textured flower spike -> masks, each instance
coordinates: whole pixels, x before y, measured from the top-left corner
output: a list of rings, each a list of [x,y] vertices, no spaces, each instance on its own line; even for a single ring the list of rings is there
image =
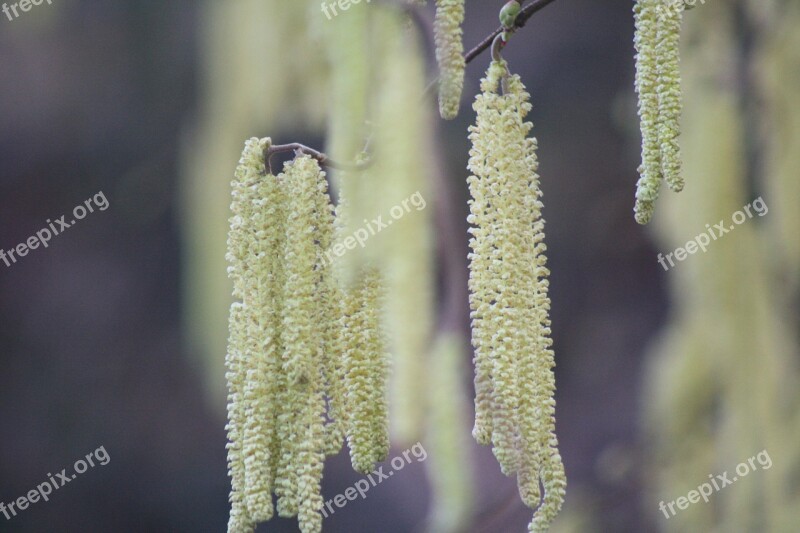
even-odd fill
[[[259,226],[261,217],[256,208],[259,183],[266,171],[264,163],[264,150],[270,146],[270,140],[253,138],[247,141],[232,183],[232,213],[226,258],[230,264],[228,273],[234,284],[233,295],[240,300],[231,306],[229,350],[226,358],[229,393],[228,410],[228,449],[229,473],[232,479],[230,531],[252,531],[256,522],[270,518],[273,514],[269,469],[269,420],[262,379],[266,363],[253,339],[254,330],[258,328],[261,301],[257,290],[260,276],[264,274],[264,265],[260,258]]]
[[[440,115],[447,120],[457,117],[464,82],[465,60],[463,56],[462,25],[465,14],[465,0],[436,0],[436,12],[434,26],[436,49],[436,56],[440,72],[439,101]]]
[[[677,193],[684,188],[680,150],[678,139],[680,132],[680,118],[682,110],[682,99],[679,60],[679,47],[681,26],[685,3],[680,2],[668,9],[658,10],[658,24],[656,54],[659,60],[657,71],[658,77],[657,88],[659,107],[658,131],[661,154],[661,163],[662,173],[670,188]]]
[[[375,270],[365,272],[361,281],[346,297],[345,333],[346,337],[345,372],[349,414],[347,435],[352,465],[355,470],[362,473],[370,473],[374,468],[375,463],[385,459],[389,450],[388,423],[388,407],[386,385],[388,374],[388,359],[381,331],[380,320],[382,292],[379,276]]]
[[[634,6],[635,24],[636,73],[636,90],[639,97],[639,112],[642,134],[642,163],[639,168],[640,178],[637,185],[635,216],[638,223],[645,224],[651,220],[662,177],[673,191],[680,192],[684,186],[678,138],[680,134],[680,117],[682,110],[681,84],[679,66],[679,47],[681,23],[685,6],[682,1],[666,9],[659,0],[638,0]]]
[[[328,399],[328,413],[329,423],[325,429],[325,453],[329,455],[338,454],[342,449],[346,425],[347,412],[344,382],[344,365],[343,330],[344,326],[343,307],[343,293],[339,286],[334,267],[326,256],[333,244],[337,226],[333,208],[328,191],[328,184],[321,172],[318,183],[315,231],[318,242],[317,273],[317,295],[319,304],[317,321],[322,330],[323,383]]]
[[[470,247],[470,297],[476,372],[476,420],[473,434],[480,443],[491,442],[504,474],[517,473],[521,497],[525,504],[536,510],[529,529],[535,532],[547,527],[562,505],[566,481],[555,435],[553,353],[551,348],[548,287],[541,197],[535,139],[528,137],[533,125],[524,120],[530,110],[529,96],[518,75],[509,76],[505,61],[493,61],[481,85],[482,93],[476,97],[474,108],[477,113],[476,125],[470,128],[471,149],[469,167],[473,174],[468,180],[472,197],[470,204]]]
[[[318,253],[315,232],[318,202],[317,197],[321,170],[317,161],[307,155],[299,155],[285,166],[283,178],[287,192],[286,241],[283,255],[286,272],[282,338],[285,344],[281,372],[286,376],[278,428],[282,449],[277,476],[278,513],[283,517],[294,516],[300,511],[300,505],[309,495],[301,493],[308,490],[309,479],[301,482],[301,475],[308,474],[311,450],[324,450],[321,410],[317,421],[308,407],[322,391],[319,375],[322,363],[322,342],[316,297]],[[319,436],[311,443],[307,442],[310,436]]]
[[[315,158],[298,153],[278,177],[267,173],[264,159],[270,140],[249,139],[246,144],[234,181],[227,257],[236,301],[231,308],[229,350],[227,359],[229,390],[228,457],[232,484],[229,532],[252,532],[258,522],[269,520],[273,516],[272,493],[278,497],[277,513],[282,517],[297,516],[302,533],[321,532],[321,482],[325,452],[341,449],[346,418],[341,328],[343,323],[342,299],[325,253],[333,242],[334,218],[325,175]],[[372,316],[365,316],[363,321],[371,327]],[[330,408],[326,410],[326,393]]]
[[[656,50],[658,35],[658,18],[656,10],[657,0],[638,0],[634,6],[635,22],[636,76],[635,80],[636,90],[639,98],[638,107],[642,137],[642,162],[639,168],[640,178],[637,184],[636,203],[634,208],[636,221],[640,224],[647,224],[652,217],[655,202],[658,197],[662,177],[660,137],[659,132],[659,106],[657,88],[658,59]]]

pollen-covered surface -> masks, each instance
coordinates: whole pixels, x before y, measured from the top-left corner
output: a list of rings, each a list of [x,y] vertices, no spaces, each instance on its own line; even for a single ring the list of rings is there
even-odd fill
[[[348,415],[347,437],[353,469],[362,473],[370,473],[377,463],[385,459],[389,450],[388,425],[388,405],[386,385],[388,374],[388,357],[380,327],[382,290],[378,273],[372,269],[364,273],[360,283],[345,297],[345,378]]]
[[[462,25],[465,15],[465,0],[436,0],[436,13],[434,23],[434,33],[436,48],[436,56],[440,72],[439,99],[440,115],[446,119],[452,119],[456,117],[459,110],[464,81],[465,68],[466,64],[463,56]]]
[[[342,295],[324,255],[333,240],[334,219],[325,176],[314,157],[299,154],[284,166],[284,172],[277,176],[267,173],[264,156],[270,140],[248,139],[232,185],[232,208],[227,257],[235,301],[231,308],[227,379],[229,384],[228,461],[232,487],[229,532],[252,532],[256,524],[274,516],[272,497],[277,495],[277,513],[283,517],[297,516],[302,533],[320,533],[322,526],[321,481],[325,454],[341,450],[347,417],[342,341],[344,318]]]
[[[679,193],[684,187],[680,149],[678,138],[680,134],[680,118],[682,111],[682,100],[679,55],[680,35],[684,9],[683,1],[668,9],[659,10],[656,52],[659,62],[657,71],[658,75],[657,91],[659,104],[659,112],[658,131],[661,154],[661,165],[664,178],[671,189]]]
[[[490,443],[505,475],[517,474],[521,498],[530,507],[536,510],[529,530],[538,531],[547,527],[562,505],[566,481],[555,435],[554,356],[551,348],[548,287],[541,200],[535,138],[528,137],[533,125],[524,120],[530,110],[529,96],[518,76],[508,76],[505,62],[492,62],[473,106],[477,114],[476,124],[470,128],[471,149],[469,167],[473,175],[468,178],[470,190],[470,300],[476,373],[476,417],[473,435],[482,444]],[[507,91],[500,93],[501,80],[505,75]]]
[[[642,161],[638,170],[641,178],[637,181],[636,201],[634,209],[636,222],[646,224],[651,220],[662,180],[666,180],[672,191],[679,192],[684,188],[679,142],[682,101],[679,56],[680,32],[684,9],[683,2],[667,7],[659,0],[638,0],[634,6],[636,66],[635,86],[638,97],[638,109],[642,138]]]

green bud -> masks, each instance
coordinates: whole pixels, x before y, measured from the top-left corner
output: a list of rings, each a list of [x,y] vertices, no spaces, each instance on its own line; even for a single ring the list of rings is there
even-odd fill
[[[519,2],[515,0],[511,0],[504,5],[500,12],[499,18],[503,27],[509,29],[514,27],[517,18],[521,11],[521,6]]]

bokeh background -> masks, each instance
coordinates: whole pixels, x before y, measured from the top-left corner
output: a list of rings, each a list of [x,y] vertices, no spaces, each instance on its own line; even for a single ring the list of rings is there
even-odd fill
[[[112,458],[10,520],[0,516],[0,531],[178,532],[223,531],[227,522],[229,481],[226,475],[224,361],[230,287],[225,276],[224,248],[230,181],[244,138],[258,136],[324,147],[326,103],[313,69],[323,70],[331,50],[287,25],[286,10],[306,13],[297,24],[311,33],[327,22],[317,2],[235,0],[231,2],[54,0],[11,20],[0,14],[0,248],[8,250],[101,190],[111,207],[91,215],[8,268],[0,262],[0,501],[10,502],[101,445]],[[534,16],[503,53],[531,91],[547,223],[556,360],[558,433],[569,482],[566,504],[555,531],[796,531],[800,520],[800,404],[798,391],[800,278],[800,4],[795,0],[713,0],[686,14],[683,62],[686,96],[684,147],[687,189],[678,196],[664,191],[652,227],[638,227],[631,212],[639,158],[630,1],[558,0]],[[438,292],[446,326],[468,335],[466,292],[467,128],[475,117],[469,105],[488,62],[486,54],[469,65],[462,113],[454,122],[436,122],[436,158],[448,195],[434,200],[441,279],[462,279],[464,292]],[[422,532],[433,498],[425,463],[416,463],[324,521],[326,532]],[[460,429],[468,445],[463,472],[474,488],[469,531],[524,531],[530,516],[489,451],[471,441],[469,420]],[[774,463],[668,520],[658,510],[659,500],[672,500],[765,449]],[[761,195],[769,210],[665,273],[656,260]],[[475,45],[496,27],[500,2],[467,2],[465,46]],[[324,495],[331,498],[358,480],[344,452],[326,464]],[[297,531],[294,520],[273,520],[258,531]],[[462,383],[471,399],[470,353],[464,352]],[[428,77],[433,79],[432,52],[427,47]],[[422,9],[419,18],[430,23],[431,9]],[[364,2],[350,10],[374,9]]]

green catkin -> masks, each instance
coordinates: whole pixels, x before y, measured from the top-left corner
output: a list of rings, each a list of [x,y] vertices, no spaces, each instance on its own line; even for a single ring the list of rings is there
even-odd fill
[[[388,360],[380,328],[382,291],[379,275],[374,269],[364,273],[361,280],[346,297],[345,312],[346,327],[345,378],[348,407],[348,421],[347,436],[352,466],[357,472],[368,473],[374,469],[375,463],[385,459],[389,450],[388,425],[388,408],[386,394],[386,380],[388,373]]]
[[[636,65],[635,87],[639,98],[638,107],[642,136],[642,162],[639,168],[640,178],[637,184],[636,201],[634,210],[636,221],[640,224],[647,224],[652,217],[663,175],[662,171],[659,132],[659,106],[657,89],[658,59],[656,50],[658,34],[657,0],[638,0],[634,6]]]
[[[465,60],[463,56],[462,25],[465,14],[465,0],[436,0],[436,12],[434,24],[434,33],[436,48],[436,56],[440,72],[439,97],[439,106],[441,117],[449,120],[456,117],[459,110],[464,81],[465,65]]]
[[[310,415],[307,410],[308,396],[316,394],[316,377],[321,361],[321,334],[317,311],[316,291],[317,287],[315,270],[318,258],[315,230],[318,185],[321,172],[316,160],[307,155],[299,155],[285,166],[283,179],[287,192],[287,210],[284,264],[286,271],[283,328],[285,347],[281,371],[286,377],[286,394],[281,406],[283,411],[278,430],[283,433],[281,461],[279,465],[276,490],[279,515],[284,517],[297,515],[301,501],[300,487],[300,473],[309,467],[304,449],[308,446],[307,438]]]
[[[671,8],[658,10],[658,24],[656,54],[659,61],[657,69],[658,78],[657,87],[659,110],[658,131],[661,154],[661,167],[664,178],[671,189],[679,193],[684,187],[681,165],[681,157],[678,139],[680,132],[680,118],[682,110],[682,101],[679,56],[680,33],[684,9],[683,1]]]
[[[242,296],[247,340],[245,355],[248,365],[244,394],[245,414],[246,418],[243,437],[243,447],[245,462],[246,505],[254,522],[268,521],[274,513],[272,502],[271,437],[273,430],[272,410],[274,406],[268,379],[270,362],[280,351],[275,326],[266,310],[272,308],[273,286],[272,258],[268,252],[272,245],[276,231],[283,227],[280,221],[275,219],[274,198],[271,193],[277,185],[273,176],[267,176],[264,160],[264,151],[270,144],[269,139],[260,140],[253,138],[247,142],[243,156],[243,171],[249,174],[247,180],[248,194],[253,196],[242,216],[249,245],[244,291]],[[261,341],[264,330],[271,332],[266,335],[266,343]]]
[[[269,447],[266,428],[261,425],[267,406],[262,397],[263,390],[259,376],[265,369],[265,362],[253,340],[253,330],[258,328],[259,304],[257,289],[259,282],[259,269],[248,266],[258,261],[259,244],[257,235],[259,216],[253,207],[256,199],[260,174],[264,172],[263,150],[269,145],[269,139],[254,139],[247,140],[232,183],[232,213],[226,258],[229,263],[228,274],[233,282],[233,296],[239,300],[231,306],[229,347],[226,361],[228,368],[227,376],[229,391],[228,411],[229,415],[228,436],[229,471],[232,481],[230,531],[250,531],[257,521],[269,518],[272,514],[269,468]]]
[[[335,233],[334,208],[330,201],[327,182],[322,174],[318,183],[317,204],[317,237],[319,241],[317,264],[318,280],[318,298],[320,305],[318,321],[322,329],[323,386],[327,394],[327,409],[329,422],[325,428],[325,452],[328,456],[340,453],[343,443],[347,412],[345,401],[342,331],[344,322],[343,313],[343,295],[338,283],[333,266],[325,254],[330,251]]]
[[[635,85],[639,100],[638,106],[642,133],[642,162],[639,168],[640,178],[637,184],[635,218],[638,223],[645,224],[651,220],[662,179],[666,181],[671,190],[679,193],[684,187],[679,141],[682,100],[679,58],[680,30],[685,6],[681,1],[666,8],[657,0],[638,0],[634,6],[636,65],[636,76]]]
[[[471,195],[469,221],[471,225],[470,284],[476,371],[476,423],[473,433],[480,442],[490,440],[502,471],[507,475],[516,472],[521,496],[526,505],[536,510],[529,531],[544,531],[561,508],[566,480],[555,434],[555,407],[554,356],[551,348],[548,287],[541,200],[535,139],[528,137],[533,125],[524,119],[531,109],[528,95],[518,75],[507,77],[505,95],[498,93],[502,78],[507,76],[507,65],[502,61],[492,63],[473,107],[477,113],[476,125],[470,128],[471,149],[469,167],[473,174],[468,179]]]
[[[269,175],[262,179],[257,209],[265,214],[262,226],[265,245],[261,250],[262,258],[268,261],[269,272],[260,290],[262,297],[261,309],[266,318],[261,334],[262,344],[267,360],[267,373],[265,377],[270,408],[268,414],[270,424],[263,427],[269,439],[269,478],[274,485],[281,456],[281,442],[278,428],[280,417],[284,410],[282,396],[287,389],[286,376],[281,370],[283,355],[285,353],[282,332],[284,289],[286,273],[284,269],[283,258],[273,251],[284,249],[286,237],[286,207],[287,201],[284,183],[277,177]]]
[[[228,474],[231,478],[231,492],[229,498],[231,508],[228,529],[229,533],[253,533],[255,523],[248,513],[245,501],[245,480],[244,461],[242,457],[242,438],[244,419],[244,414],[241,398],[244,385],[243,358],[243,351],[241,347],[244,341],[244,336],[241,326],[243,322],[242,303],[234,302],[230,310],[230,332],[228,352],[226,359],[227,370],[226,375],[229,390],[228,399],[228,422],[226,426],[228,441],[227,447],[228,459]]]

